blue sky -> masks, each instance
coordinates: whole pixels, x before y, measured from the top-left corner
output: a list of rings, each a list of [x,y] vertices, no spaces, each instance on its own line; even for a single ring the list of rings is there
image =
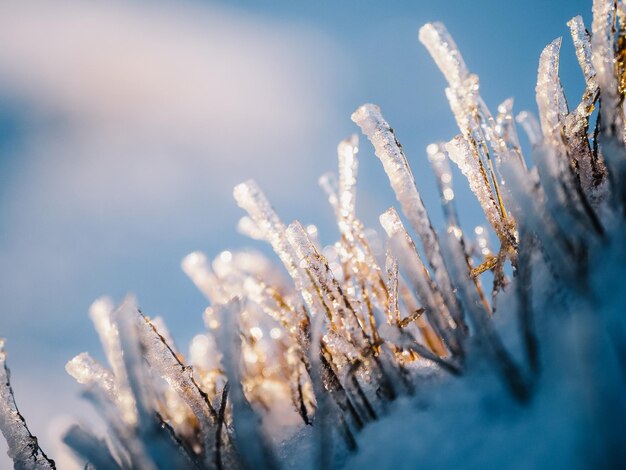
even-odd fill
[[[163,315],[181,346],[202,328],[201,313],[206,303],[179,268],[181,257],[198,248],[213,257],[221,250],[253,245],[234,231],[240,212],[231,197],[232,185],[251,177],[257,179],[286,221],[296,218],[319,226],[323,243],[331,243],[336,235],[331,213],[316,182],[321,173],[334,169],[337,142],[358,130],[348,117],[360,103],[378,103],[403,145],[433,222],[441,228],[440,210],[424,147],[431,142],[450,139],[458,132],[444,95],[445,81],[416,37],[418,28],[427,21],[443,21],[460,47],[470,70],[479,75],[483,97],[492,110],[506,97],[515,97],[515,110],[535,109],[534,88],[540,50],[557,36],[563,36],[561,75],[571,104],[576,104],[584,86],[565,23],[575,14],[582,14],[589,28],[591,1],[299,2],[276,0],[212,2],[62,2],[7,3],[0,6],[0,299],[0,334],[8,339],[9,359],[21,408],[45,443],[51,441],[43,423],[57,413],[71,412],[79,390],[63,372],[64,362],[85,349],[99,356],[99,346],[86,312],[92,300],[106,293],[117,299],[133,291],[147,315]],[[394,203],[387,180],[368,143],[361,142],[358,212],[367,225],[376,227],[378,214]],[[480,221],[480,213],[457,174],[456,185],[462,221],[470,226]],[[49,396],[59,397],[53,411]]]

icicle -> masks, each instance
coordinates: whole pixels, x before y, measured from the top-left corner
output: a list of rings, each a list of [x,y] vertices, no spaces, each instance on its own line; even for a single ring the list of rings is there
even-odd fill
[[[441,143],[434,143],[427,146],[427,155],[436,176],[441,201],[447,225],[459,225],[458,217],[454,202],[454,194],[452,182],[452,175],[446,153],[445,144]]]
[[[513,98],[508,98],[498,106],[498,114],[496,118],[496,130],[500,136],[507,148],[515,154],[520,164],[520,167],[525,171],[527,171],[526,163],[522,154],[521,147],[513,116]]]
[[[399,324],[400,320],[400,315],[398,301],[398,262],[396,257],[392,254],[391,250],[388,249],[386,253],[387,288],[389,294],[388,299],[387,307],[385,311],[387,316],[387,322],[390,324]]]
[[[346,220],[350,221],[355,219],[356,183],[356,178],[358,166],[358,161],[356,157],[358,150],[358,137],[356,134],[344,140],[339,144],[337,149],[339,162],[339,204],[341,217]]]
[[[592,56],[590,38],[581,16],[576,16],[568,22],[578,61],[585,79],[586,86],[581,103],[565,119],[565,124],[563,134],[564,141],[570,147],[568,152],[575,162],[582,190],[587,196],[592,196],[594,190],[604,177],[604,166],[592,153],[587,135],[589,126],[589,119],[594,109],[595,103],[598,97],[598,87],[595,69],[592,62]]]
[[[183,358],[183,356],[177,348],[172,335],[163,318],[159,316],[151,319],[150,321],[155,329],[172,351],[178,358]]]
[[[615,40],[615,2],[611,0],[594,0],[591,44],[593,53],[592,59],[600,92],[600,118],[601,124],[600,131],[602,143],[602,156],[609,172],[609,176],[613,187],[612,200],[613,206],[626,206],[626,185],[624,181],[626,174],[626,153],[624,147],[624,127],[623,102],[616,73]]]
[[[77,425],[72,425],[63,438],[63,442],[90,464],[91,464],[97,469],[110,469],[115,470],[122,469],[112,455],[105,441],[99,438],[90,432]]]
[[[454,202],[454,193],[452,187],[452,175],[447,157],[446,144],[442,143],[430,144],[427,148],[427,152],[429,160],[437,177],[439,191],[447,227],[458,227],[460,224],[456,208]],[[477,275],[474,279],[477,290],[483,300],[482,288]],[[462,243],[466,252],[468,266],[471,270],[471,261],[470,254],[465,248],[465,243],[461,234]],[[472,159],[470,165],[477,162]]]
[[[498,166],[503,162],[510,160],[514,153],[503,139],[496,123],[487,107],[479,94],[479,81],[477,76],[469,73],[460,52],[445,27],[441,23],[425,24],[420,30],[419,36],[421,41],[428,50],[448,81],[449,86],[446,90],[446,94],[460,131],[472,145],[485,174],[486,182],[493,187],[494,196],[499,206],[503,218],[506,218],[506,211],[500,196],[499,186],[504,182],[497,180],[493,162]],[[519,159],[518,155],[514,157],[515,161]]]
[[[570,242],[560,231],[553,218],[547,211],[544,201],[539,198],[537,192],[533,190],[530,178],[535,172],[529,173],[528,177],[520,174],[512,165],[503,165],[502,171],[508,183],[507,187],[511,194],[515,204],[512,208],[523,222],[525,229],[537,235],[544,248],[542,252],[546,254],[559,276],[566,276],[569,280],[573,274],[573,266],[568,254],[573,251]]]
[[[126,313],[133,316],[137,331],[138,338],[142,346],[144,358],[148,363],[179,395],[190,408],[198,420],[202,442],[204,446],[205,458],[211,464],[214,447],[214,434],[217,414],[205,392],[199,386],[195,379],[191,368],[182,364],[174,352],[147,318],[135,310]]]
[[[357,290],[363,291],[363,299],[368,301],[371,306],[383,310],[387,300],[383,276],[362,223],[357,219],[355,214],[356,180],[358,165],[357,153],[358,149],[358,137],[354,135],[339,143],[337,150],[339,163],[339,182],[333,173],[328,173],[322,176],[319,181],[328,196],[329,201],[335,212],[340,233],[341,239],[332,250],[338,255],[340,263],[332,263],[331,267],[339,281],[345,280]]]
[[[256,223],[248,216],[242,216],[238,222],[237,227],[237,231],[243,235],[247,236],[252,239],[257,240],[264,240],[265,237],[263,233]]]
[[[465,138],[461,136],[457,136],[445,145],[451,159],[459,168],[468,181],[470,188],[475,195],[479,202],[487,219],[498,235],[501,240],[507,240],[510,236],[507,228],[503,222],[500,211],[492,194],[490,187],[485,179],[484,172]]]
[[[244,291],[248,299],[261,307],[270,317],[274,318],[277,322],[281,323],[284,328],[293,332],[299,331],[297,328],[296,313],[290,305],[289,306],[277,291],[263,282],[248,276],[244,282]]]
[[[422,242],[425,254],[433,271],[435,280],[442,294],[450,313],[459,325],[463,324],[462,315],[441,257],[438,240],[418,191],[412,174],[405,156],[392,130],[381,114],[379,109],[376,105],[366,104],[357,109],[352,116],[352,120],[360,126],[363,132],[373,144],[376,154],[381,161],[400,204],[412,227],[419,236]]]
[[[522,127],[525,132],[532,147],[536,147],[543,139],[543,135],[539,124],[535,116],[530,112],[526,111],[522,111],[516,116],[516,120]]]
[[[537,83],[536,90],[537,102],[543,135],[547,138],[550,145],[561,146],[561,131],[565,117],[569,112],[558,74],[559,62],[559,55],[562,39],[558,38],[545,47],[540,57]]]
[[[602,232],[602,228],[597,224],[596,217],[586,199],[584,193],[590,194],[594,184],[594,177],[592,173],[592,159],[586,135],[586,116],[578,116],[576,111],[568,116],[568,109],[558,75],[558,57],[561,40],[557,39],[544,49],[541,55],[536,89],[537,99],[545,141],[541,148],[535,148],[534,155],[539,158],[537,164],[548,199],[553,205],[557,203],[571,209],[573,222],[580,218],[584,222],[586,215],[595,227],[588,227]],[[557,210],[554,217],[561,217],[563,211]],[[555,181],[561,183],[555,185]],[[569,226],[569,222],[564,226]]]
[[[154,467],[148,457],[142,442],[138,438],[133,427],[130,426],[119,418],[120,408],[113,403],[102,388],[95,386],[87,386],[82,394],[87,400],[91,402],[94,408],[103,419],[108,426],[109,444],[117,459],[124,469],[133,468],[133,464],[137,468],[153,469]]]
[[[335,213],[339,215],[340,211],[339,204],[339,188],[338,184],[337,177],[334,173],[330,172],[324,174],[318,179],[318,183],[323,190],[326,194],[329,202]]]
[[[250,180],[235,186],[233,193],[239,206],[246,211],[259,228],[265,235],[265,239],[270,243],[274,251],[278,256],[294,281],[296,288],[301,294],[308,308],[314,312],[318,311],[318,303],[315,298],[315,294],[309,280],[300,273],[299,268],[295,261],[292,248],[284,236],[286,228],[271,206],[264,194],[254,181]]]
[[[558,75],[559,52],[561,40],[557,39],[547,46],[541,54],[536,89],[537,99],[545,141],[535,148],[533,153],[542,181],[548,203],[552,205],[555,218],[563,220],[562,228],[579,226],[581,230],[594,230],[601,234],[603,230],[585,195],[590,194],[594,184],[591,163],[592,158],[588,145],[586,133],[586,116],[578,117],[575,112],[568,116],[568,109]]]
[[[567,24],[569,26],[572,39],[575,48],[576,56],[584,76],[587,86],[587,92],[597,89],[596,74],[592,59],[591,41],[590,36],[584,24],[582,17],[579,15],[572,18]]]
[[[228,251],[223,251],[216,256],[212,263],[213,269],[223,287],[226,295],[222,300],[227,300],[229,296],[240,295],[243,282],[249,277],[253,277],[257,279],[262,279],[271,284],[281,286],[285,285],[285,280],[282,274],[270,260],[265,255],[255,251],[247,250],[234,252]]]
[[[607,134],[623,142],[624,124],[617,78],[615,74],[615,67],[616,63],[615,52],[615,0],[593,0],[593,13],[591,47],[593,52],[592,57],[592,63],[596,72],[596,78],[599,85],[602,105],[600,110],[603,126]]]
[[[37,438],[31,434],[24,419],[17,408],[10,383],[10,374],[6,364],[6,353],[4,349],[4,339],[0,339],[0,430],[7,441],[9,458],[13,459],[15,470],[35,470],[56,469],[54,460],[49,459],[39,446]]]
[[[588,113],[583,102],[573,113],[568,114],[568,109],[558,75],[559,52],[561,40],[557,39],[545,48],[541,55],[536,89],[537,99],[545,141],[543,145],[552,147],[549,154],[536,149],[534,154],[547,156],[552,155],[557,159],[551,159],[549,181],[543,185],[553,186],[553,179],[562,182],[559,191],[563,193],[560,197],[572,201],[568,206],[577,209],[580,214],[591,218],[591,223],[595,222],[596,217],[586,199],[585,192],[590,195],[595,183],[592,158],[586,134]],[[542,166],[538,164],[541,175],[542,171]],[[600,232],[603,230],[595,223]]]
[[[193,252],[186,256],[183,260],[181,264],[183,270],[196,286],[206,297],[212,303],[220,303],[224,301],[226,296],[220,282],[213,272],[205,255],[200,252]]]
[[[261,422],[259,417],[250,405],[244,394],[239,362],[241,357],[241,342],[239,332],[238,322],[242,309],[241,301],[236,298],[219,306],[219,316],[223,323],[223,332],[217,337],[220,348],[224,353],[223,363],[230,390],[229,394],[233,409],[233,426],[236,431],[234,435],[238,454],[248,468],[264,468],[268,469],[277,468],[277,464],[273,452],[261,426]]]
[[[581,236],[594,228],[589,226],[588,220],[582,212],[579,200],[575,192],[571,176],[567,169],[563,171],[561,165],[562,163],[557,155],[558,150],[548,145],[542,145],[533,150],[533,156],[540,178],[545,196],[545,202],[553,217],[560,227],[562,231],[570,236]]]
[[[84,352],[75,357],[66,364],[65,369],[69,375],[73,377],[78,383],[91,387],[99,387],[112,403],[117,403],[123,407],[120,401],[120,396],[116,380],[112,373],[95,360],[87,353]]]
[[[151,388],[148,382],[147,370],[145,369],[140,346],[139,341],[138,333],[134,319],[136,308],[135,301],[132,297],[128,297],[122,303],[118,309],[113,312],[112,318],[117,328],[119,336],[120,348],[123,352],[122,357],[124,368],[123,376],[126,380],[133,396],[139,424],[148,423],[152,422],[152,401]]]
[[[402,261],[402,266],[418,294],[421,302],[426,308],[426,314],[432,327],[444,340],[451,353],[458,355],[463,354],[459,340],[459,332],[451,318],[440,292],[434,286],[412,240],[405,229],[395,210],[391,208],[380,216],[380,221],[390,240],[391,249],[395,256]]]
[[[297,272],[297,268],[293,260],[289,245],[284,236],[285,227],[263,193],[254,181],[250,180],[236,186],[233,193],[238,205],[246,211],[259,228],[265,235],[265,239],[269,242],[289,272],[294,278],[298,277]]]
[[[137,421],[137,413],[134,399],[128,385],[126,378],[126,373],[118,330],[113,318],[114,307],[112,302],[109,298],[103,297],[93,302],[89,310],[89,314],[99,336],[105,355],[114,375],[118,389],[119,397],[118,401],[122,414],[122,419],[129,424],[135,424]]]
[[[308,237],[303,227],[297,221],[287,226],[286,235],[298,258],[300,265],[311,277],[312,282],[317,288],[321,298],[326,307],[329,320],[335,324],[341,320],[349,335],[349,339],[356,341],[358,348],[367,346],[363,341],[367,341],[362,316],[360,323],[356,311],[339,285],[323,256],[319,254]]]
[[[133,396],[137,414],[137,422],[136,433],[141,445],[141,465],[149,469],[155,468],[156,464],[169,468],[178,468],[189,464],[189,458],[175,440],[162,427],[154,410],[154,390],[151,385],[149,372],[144,363],[140,341],[140,334],[137,327],[137,308],[133,298],[128,296],[112,315],[118,330],[120,345],[123,352],[123,361],[126,379]]]
[[[437,65],[452,88],[462,87],[469,76],[469,72],[461,54],[453,39],[449,34],[444,25],[440,23],[428,23],[420,28],[419,33],[420,42],[425,45]]]

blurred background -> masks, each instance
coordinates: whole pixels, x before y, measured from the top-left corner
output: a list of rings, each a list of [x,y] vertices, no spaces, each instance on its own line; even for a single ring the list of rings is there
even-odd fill
[[[515,110],[535,109],[534,90],[539,53],[556,36],[564,36],[560,71],[570,103],[577,104],[584,87],[565,22],[580,13],[590,28],[591,0],[527,1],[409,1],[295,2],[288,0],[147,2],[57,0],[50,2],[4,0],[0,5],[0,336],[7,338],[8,360],[19,407],[48,454],[58,458],[56,434],[72,416],[91,420],[92,411],[79,398],[79,388],[63,369],[66,361],[84,350],[103,357],[86,310],[94,299],[107,293],[117,300],[134,292],[144,313],[163,316],[182,350],[203,327],[201,314],[207,303],[180,269],[180,259],[197,249],[212,257],[222,250],[246,247],[267,248],[236,233],[235,226],[242,213],[232,198],[232,186],[246,179],[256,178],[284,220],[317,224],[323,244],[333,243],[337,235],[331,211],[316,181],[321,174],[336,167],[336,143],[358,130],[349,117],[360,103],[378,103],[402,143],[435,226],[442,227],[436,186],[424,150],[429,143],[452,138],[458,131],[444,95],[445,80],[417,39],[417,29],[427,21],[443,21],[461,49],[470,70],[480,76],[482,94],[492,111],[507,97],[515,97]],[[385,175],[368,142],[361,141],[358,213],[367,226],[378,228],[377,216],[395,202]],[[481,212],[456,173],[457,202],[467,228],[482,221]],[[0,444],[0,469],[10,466],[3,439]]]

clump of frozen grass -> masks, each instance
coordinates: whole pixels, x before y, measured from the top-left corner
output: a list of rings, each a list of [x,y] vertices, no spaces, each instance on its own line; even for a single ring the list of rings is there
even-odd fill
[[[339,172],[319,178],[339,224],[340,240],[322,248],[315,227],[283,222],[253,180],[237,185],[233,194],[247,214],[239,224],[240,231],[270,244],[285,270],[257,252],[222,252],[211,262],[200,252],[185,257],[182,267],[210,303],[204,314],[207,330],[194,338],[187,357],[175,348],[163,320],[145,316],[130,297],[116,307],[107,298],[96,301],[89,312],[101,339],[108,367],[82,352],[65,367],[81,385],[108,427],[105,437],[74,425],[63,440],[89,468],[192,468],[386,466],[617,466],[625,461],[620,429],[626,418],[626,327],[623,311],[626,300],[621,284],[625,260],[626,160],[623,98],[626,86],[626,6],[606,0],[596,0],[591,34],[578,16],[568,23],[586,85],[580,104],[570,110],[558,76],[560,38],[547,45],[540,57],[536,92],[540,120],[523,111],[514,120],[510,98],[501,104],[494,116],[480,97],[478,77],[470,73],[456,45],[441,23],[422,26],[419,36],[448,81],[446,94],[461,132],[447,143],[433,143],[426,149],[437,179],[447,228],[439,234],[433,228],[399,141],[376,105],[361,105],[351,117],[370,141],[389,178],[407,225],[393,207],[379,217],[388,241],[386,255],[380,260],[355,210],[359,142],[356,134],[338,144]],[[2,366],[0,425],[17,468],[54,468],[19,414],[10,388],[7,369]],[[480,204],[499,245],[493,252],[488,244],[487,226],[476,227],[474,235],[461,232],[448,160],[458,166]],[[529,135],[534,166],[527,170],[514,121]],[[483,286],[486,271],[493,272],[490,290]]]

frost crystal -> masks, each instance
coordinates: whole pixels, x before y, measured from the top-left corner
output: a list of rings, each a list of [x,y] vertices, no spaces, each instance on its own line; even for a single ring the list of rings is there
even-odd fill
[[[15,402],[9,378],[10,374],[6,364],[6,353],[4,349],[4,340],[0,338],[0,430],[8,443],[8,455],[14,460],[14,465],[17,470],[56,469],[54,461],[50,460],[40,448],[36,437],[31,434],[24,419],[20,413]]]
[[[471,190],[476,196],[484,212],[487,219],[498,235],[502,239],[507,237],[507,229],[488,182],[485,178],[485,173],[479,162],[471,149],[469,144],[463,136],[458,136],[445,145],[445,147],[451,160],[456,164],[467,179]]]
[[[406,158],[391,128],[382,116],[378,107],[374,105],[366,104],[353,113],[352,120],[359,125],[374,147],[376,154],[381,161],[403,210],[416,233],[420,236],[426,256],[433,271],[435,279],[451,313],[460,326],[462,322],[460,311],[441,256],[437,236],[434,230],[417,188]]]
[[[578,15],[568,22],[586,88],[578,106],[568,106],[559,76],[560,38],[547,45],[539,59],[536,93],[539,120],[526,110],[514,117],[512,98],[503,101],[493,116],[480,96],[478,76],[470,73],[454,40],[441,23],[426,24],[418,35],[449,83],[445,93],[461,133],[446,143],[433,143],[425,150],[436,177],[446,227],[436,234],[401,146],[377,105],[365,104],[351,115],[375,149],[417,244],[393,206],[380,216],[386,244],[357,217],[356,192],[360,140],[354,134],[337,145],[338,172],[325,174],[318,180],[337,219],[339,240],[324,246],[315,225],[284,224],[254,181],[243,182],[233,190],[236,201],[247,214],[238,223],[239,232],[270,244],[285,270],[256,251],[222,251],[212,260],[198,251],[186,256],[181,267],[210,303],[202,314],[207,328],[192,339],[189,357],[176,348],[163,320],[142,314],[130,296],[118,306],[106,298],[98,299],[89,310],[108,364],[100,364],[85,352],[66,363],[66,371],[79,382],[106,425],[104,437],[74,424],[63,438],[86,468],[143,469],[172,468],[346,468],[418,466],[429,467],[518,467],[623,468],[626,457],[621,429],[626,418],[624,387],[626,328],[622,280],[626,256],[623,227],[626,204],[626,160],[623,98],[626,91],[626,8],[623,2],[594,0],[591,36]],[[54,468],[17,410],[0,341],[0,426],[17,469]],[[458,213],[449,160],[457,165],[484,212],[485,221],[471,231],[462,231],[464,213]],[[515,121],[527,133],[534,165],[527,166]],[[486,279],[493,282],[490,298],[482,290]],[[442,435],[448,448],[472,451],[441,452]]]

